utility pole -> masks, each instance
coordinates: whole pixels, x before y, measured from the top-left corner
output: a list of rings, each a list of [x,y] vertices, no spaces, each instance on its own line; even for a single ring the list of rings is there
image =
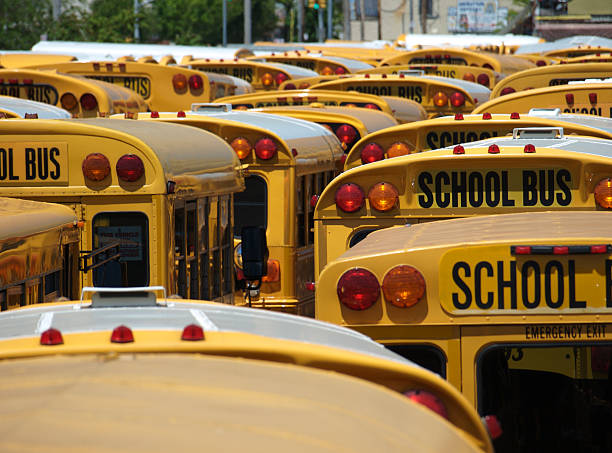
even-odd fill
[[[297,0],[297,41],[299,42],[303,42],[304,15],[304,0]]]
[[[378,0],[377,4],[378,14],[378,40],[382,40],[382,11],[381,0]]]
[[[413,0],[410,0],[409,4],[410,10],[410,21],[409,30],[410,34],[414,34],[414,17]]]
[[[342,0],[343,22],[343,40],[351,40],[351,12],[349,0]]]
[[[319,42],[323,42],[324,25],[323,20],[323,12],[322,8],[319,7],[317,10],[318,21],[317,34],[317,39]]]
[[[365,41],[365,1],[363,0],[359,0],[360,8],[360,39],[361,41]]]
[[[227,0],[222,0],[222,43],[223,47],[227,47]]]
[[[332,39],[333,37],[332,33],[333,23],[332,24],[333,16],[333,0],[327,0],[327,39]]]
[[[139,42],[140,40],[139,19],[138,21],[139,7],[139,0],[134,0],[133,4],[134,16],[134,32],[133,39],[134,37],[134,42]]]
[[[251,0],[244,0],[244,44],[252,44],[251,19]]]

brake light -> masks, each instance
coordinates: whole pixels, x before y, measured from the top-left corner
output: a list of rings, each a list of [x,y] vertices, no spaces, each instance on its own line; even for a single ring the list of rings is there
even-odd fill
[[[468,72],[466,72],[463,76],[463,80],[469,81],[471,82],[475,82],[475,77],[472,73]]]
[[[516,91],[514,88],[510,87],[506,87],[502,89],[500,93],[501,96],[513,93]]]
[[[453,106],[456,107],[460,107],[464,105],[466,100],[464,95],[462,93],[458,92],[454,92],[450,97],[450,101]]]
[[[290,78],[285,74],[281,72],[280,72],[276,74],[275,81],[277,85],[281,85],[284,82]]]
[[[58,329],[50,328],[41,333],[40,340],[40,345],[46,345],[50,346],[63,344],[63,338],[61,333]]]
[[[371,272],[366,269],[360,268],[356,268],[346,271],[340,278],[337,285],[337,294],[341,303],[347,307],[354,310],[363,310],[369,308],[377,301],[380,291],[380,286],[377,279]]]
[[[136,181],[141,178],[144,174],[144,165],[140,157],[136,155],[132,154],[126,154],[121,157],[117,162],[116,167],[117,174],[120,179],[127,182],[132,182]]]
[[[295,84],[291,83],[287,83],[284,87],[283,89],[286,90],[295,90],[296,88]]]
[[[428,408],[442,417],[448,420],[448,414],[445,406],[441,400],[438,397],[431,393],[423,390],[411,390],[404,393],[410,400],[414,402],[422,405]]]
[[[187,87],[188,82],[186,76],[183,74],[175,74],[172,79],[172,83],[175,91],[180,93],[185,91]]]
[[[96,99],[94,95],[89,93],[86,93],[81,96],[80,101],[81,106],[84,110],[89,111],[97,109],[98,105],[97,99]]]
[[[365,195],[361,187],[353,183],[347,183],[339,187],[335,195],[335,203],[338,208],[345,212],[350,213],[360,210],[364,204]]]
[[[358,135],[357,130],[352,126],[347,124],[343,124],[337,128],[335,133],[339,140],[347,145],[351,145],[356,139]]]
[[[368,198],[372,208],[378,211],[385,212],[390,210],[397,204],[399,191],[390,183],[380,182],[371,187],[368,193]]]
[[[274,80],[273,76],[269,73],[264,73],[261,77],[261,82],[264,87],[269,87],[273,85],[274,81]]]
[[[77,107],[77,100],[73,93],[65,93],[61,96],[60,100],[62,108],[66,110],[71,110]]]
[[[361,151],[361,160],[363,164],[371,163],[382,160],[384,157],[384,152],[381,146],[376,143],[368,143]]]
[[[383,280],[382,287],[383,293],[385,300],[398,307],[405,308],[413,306],[422,298],[425,293],[425,281],[421,273],[414,267],[407,265],[399,265],[387,272]]]
[[[489,76],[486,74],[482,73],[478,75],[477,79],[477,83],[487,87],[489,86],[490,82]]]
[[[409,143],[403,142],[396,142],[389,146],[386,151],[388,158],[391,158],[400,156],[410,154],[415,151],[415,147]]]
[[[598,205],[605,209],[612,209],[612,178],[607,178],[600,181],[596,186],[594,190],[594,198]]]
[[[231,145],[232,149],[233,148],[240,160],[242,160],[249,156],[252,150],[252,147],[250,143],[247,138],[241,137],[237,137],[232,140]]]
[[[196,74],[190,76],[188,82],[191,89],[195,91],[200,90],[203,88],[203,80],[201,76]]]
[[[82,171],[85,178],[92,181],[101,181],[109,175],[110,171],[110,163],[106,156],[100,153],[91,153],[83,160],[82,167]]]
[[[124,325],[120,325],[113,330],[110,341],[114,343],[129,343],[134,341],[133,331],[128,327]]]
[[[186,341],[201,341],[205,338],[203,329],[201,326],[194,324],[190,324],[185,327],[181,335],[181,340]]]
[[[435,106],[439,107],[443,107],[447,105],[448,103],[448,96],[443,92],[437,92],[433,97],[433,102]]]
[[[368,103],[364,105],[364,109],[365,108],[376,110],[381,110],[379,106],[375,104],[371,103]]]
[[[347,73],[347,71],[342,67],[336,67],[335,71],[334,71],[336,75],[343,75]]]
[[[274,157],[277,153],[277,146],[275,142],[270,138],[262,138],[256,142],[255,147],[255,152],[256,156],[263,160],[268,160]]]

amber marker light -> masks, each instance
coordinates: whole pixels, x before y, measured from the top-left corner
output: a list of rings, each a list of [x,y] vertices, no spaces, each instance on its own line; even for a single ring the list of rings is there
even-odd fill
[[[416,148],[415,146],[409,143],[399,141],[401,142],[396,142],[387,148],[387,157],[390,158],[396,157],[409,154],[415,152]]]
[[[264,73],[261,78],[261,82],[263,86],[268,87],[272,86],[274,83],[274,77],[269,73]]]
[[[607,178],[600,181],[596,186],[594,190],[594,196],[596,201],[598,205],[605,209],[612,209],[612,178]]]
[[[448,96],[443,92],[437,92],[433,97],[433,102],[435,106],[439,107],[443,107],[447,105],[448,103]]]
[[[242,160],[246,158],[250,155],[252,150],[252,146],[250,142],[246,138],[242,137],[237,137],[232,140],[231,145],[232,149],[233,148],[240,160]]]
[[[91,181],[101,181],[109,175],[110,171],[110,163],[107,157],[100,153],[92,153],[85,158],[82,164],[82,171],[85,178]]]
[[[413,306],[422,298],[425,293],[425,281],[421,273],[414,267],[407,265],[399,265],[387,272],[383,280],[382,287],[383,293],[385,300],[393,305],[401,308],[405,308]]]
[[[378,211],[385,212],[390,210],[397,204],[399,192],[391,183],[380,182],[371,187],[368,193],[368,198],[372,208]]]

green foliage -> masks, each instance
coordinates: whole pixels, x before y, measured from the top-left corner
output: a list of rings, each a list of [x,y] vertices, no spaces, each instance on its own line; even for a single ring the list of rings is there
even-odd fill
[[[52,11],[52,6],[50,0],[0,0],[0,49],[9,50],[21,50],[30,49],[32,45],[39,41],[41,36],[47,33],[51,26],[53,20]]]

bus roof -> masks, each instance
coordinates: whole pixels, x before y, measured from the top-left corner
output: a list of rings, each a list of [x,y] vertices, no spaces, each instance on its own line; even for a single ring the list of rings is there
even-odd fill
[[[462,88],[469,93],[474,99],[477,105],[489,99],[491,92],[489,88],[481,84],[468,81],[456,78],[451,78],[438,76],[428,75],[424,75],[420,76],[426,79],[438,81],[447,83],[451,83],[457,86]]]
[[[573,123],[596,128],[612,133],[612,118],[602,117],[593,115],[562,113],[559,108],[549,109],[540,109],[534,108],[529,111],[527,115],[544,118],[557,119],[566,122]]]
[[[26,113],[31,114],[36,113],[39,119],[55,119],[70,118],[71,116],[69,112],[59,107],[46,103],[19,98],[8,96],[0,96],[0,109],[11,111],[21,118],[24,118]]]
[[[0,215],[2,219],[0,223],[0,241],[11,238],[24,237],[34,234],[43,232],[67,225],[71,225],[78,220],[76,215],[69,207],[61,205],[48,203],[10,198],[0,197]]]
[[[517,54],[531,53],[532,54],[543,54],[549,51],[570,48],[580,46],[591,46],[595,53],[597,46],[604,47],[612,47],[612,39],[605,38],[597,36],[590,36],[580,35],[578,36],[572,36],[564,38],[551,42],[525,44],[520,46],[515,52]]]

